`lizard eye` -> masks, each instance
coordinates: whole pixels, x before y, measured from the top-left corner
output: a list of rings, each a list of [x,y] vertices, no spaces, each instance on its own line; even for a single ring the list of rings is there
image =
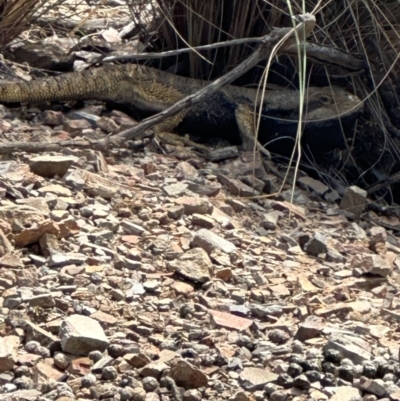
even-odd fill
[[[321,95],[319,99],[322,104],[330,104],[331,102],[331,98],[329,96],[325,95]]]

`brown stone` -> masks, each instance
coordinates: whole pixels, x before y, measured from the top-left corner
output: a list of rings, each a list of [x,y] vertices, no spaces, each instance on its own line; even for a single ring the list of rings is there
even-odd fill
[[[220,326],[241,331],[248,329],[253,323],[252,320],[233,315],[229,313],[222,312],[214,310],[207,310],[212,316],[214,323]]]

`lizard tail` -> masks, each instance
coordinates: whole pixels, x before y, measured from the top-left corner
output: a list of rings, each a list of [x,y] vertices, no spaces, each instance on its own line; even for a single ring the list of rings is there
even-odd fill
[[[0,84],[0,102],[5,103],[9,103],[26,102],[35,103],[58,100],[81,100],[90,99],[105,100],[109,99],[113,87],[116,83],[116,80],[112,78],[106,72],[104,68],[97,68],[84,71],[65,74],[59,76],[30,81],[7,83]]]

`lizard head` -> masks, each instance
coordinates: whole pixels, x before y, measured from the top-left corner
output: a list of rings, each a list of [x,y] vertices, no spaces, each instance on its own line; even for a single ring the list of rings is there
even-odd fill
[[[306,95],[306,99],[304,107],[305,113],[305,121],[310,122],[316,122],[334,118],[343,118],[351,116],[356,116],[363,111],[363,102],[356,96],[342,88],[338,87],[326,87],[322,88],[309,88]]]
[[[339,87],[332,86],[323,88],[311,87],[307,88],[303,102],[302,127],[302,143],[316,156],[321,155],[333,149],[346,147],[346,137],[353,135],[357,118],[363,110],[363,103],[358,97]],[[300,99],[299,92],[285,90],[268,92],[263,105],[263,125],[260,130],[260,135],[264,143],[272,142],[268,149],[274,153],[285,155],[290,155],[293,148],[298,126],[300,105]]]

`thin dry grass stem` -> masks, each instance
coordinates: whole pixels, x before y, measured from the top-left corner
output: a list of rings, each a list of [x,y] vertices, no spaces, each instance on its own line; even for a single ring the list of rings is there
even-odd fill
[[[90,8],[85,0],[69,2],[68,0],[0,0],[0,46],[3,48],[12,42],[28,40],[39,40],[48,36],[48,33],[37,34],[43,29],[35,25],[35,22],[45,16],[55,15],[61,19],[67,19],[75,16],[82,15],[84,20],[90,19],[95,11],[98,16],[101,6],[94,8]],[[108,17],[110,17],[110,12],[108,12]]]
[[[1,16],[0,25],[0,46],[3,47],[9,43],[22,32],[24,31],[31,21],[36,10],[37,10],[43,5],[35,0],[2,0],[0,3]]]

